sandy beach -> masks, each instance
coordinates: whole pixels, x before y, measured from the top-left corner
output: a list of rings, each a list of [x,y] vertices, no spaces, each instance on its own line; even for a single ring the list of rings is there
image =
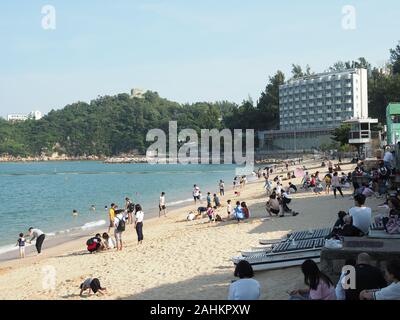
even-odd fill
[[[349,190],[345,190],[345,198],[334,199],[333,194],[316,196],[313,192],[301,192],[292,195],[291,208],[301,213],[295,217],[289,216],[266,219],[264,182],[262,178],[254,183],[248,184],[239,197],[234,197],[232,190],[221,198],[224,207],[219,210],[221,217],[226,218],[226,199],[246,201],[250,209],[251,219],[238,225],[235,221],[208,223],[208,219],[186,221],[187,212],[194,210],[199,206],[192,205],[169,212],[167,217],[145,220],[144,225],[144,243],[139,247],[136,242],[136,233],[132,225],[128,225],[123,235],[125,246],[123,252],[109,251],[90,255],[86,250],[85,243],[87,238],[80,239],[49,249],[45,248],[42,256],[0,263],[0,299],[155,299],[159,300],[176,299],[206,300],[211,299],[226,299],[230,282],[234,279],[233,274],[234,266],[230,259],[242,250],[257,246],[259,239],[271,239],[283,236],[291,231],[325,227],[330,227],[335,221],[339,210],[347,210],[354,205],[349,196]],[[299,267],[261,272],[257,272],[255,277],[262,286],[262,299],[287,299],[286,291],[302,285],[303,278]],[[79,298],[79,284],[88,277],[97,277],[110,293],[106,297]],[[42,282],[46,284],[48,271],[54,270],[56,274],[55,290],[45,290]],[[367,205],[371,207],[374,213],[378,212],[377,206],[383,199],[367,199]],[[344,172],[350,171],[354,165],[341,166]],[[299,186],[301,178],[291,180]],[[320,172],[324,175],[325,169],[321,168]],[[289,181],[284,181],[285,188]]]

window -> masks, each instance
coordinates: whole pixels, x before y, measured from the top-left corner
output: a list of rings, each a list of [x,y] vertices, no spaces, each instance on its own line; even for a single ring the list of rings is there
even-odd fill
[[[392,115],[391,117],[392,123],[400,123],[400,115]]]

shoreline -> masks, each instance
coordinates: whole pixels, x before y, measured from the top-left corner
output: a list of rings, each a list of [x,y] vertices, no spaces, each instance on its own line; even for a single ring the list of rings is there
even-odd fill
[[[91,227],[85,227],[89,224],[97,224],[102,221],[106,221],[103,225],[108,225],[107,215],[103,212],[96,220],[90,221],[82,225],[67,229],[55,230],[45,233],[47,236],[47,243],[52,243],[49,248],[52,248],[66,243],[70,237],[77,238],[75,237],[82,238],[99,233],[105,232],[102,228],[97,226]],[[17,248],[13,246],[15,245],[10,243],[0,246],[0,249],[6,250],[4,252],[0,252],[0,263],[17,259],[18,261],[18,255]],[[172,212],[179,210],[185,210],[188,212],[193,210],[192,205],[188,204],[193,202],[193,199],[178,199],[168,206]],[[149,206],[146,214],[148,221],[155,219],[158,219],[158,209],[157,204],[153,206]],[[294,171],[298,165],[293,167],[288,171],[286,171],[285,166],[281,163],[274,171],[273,176],[285,174],[288,172]],[[262,178],[258,179],[248,174],[248,185],[262,181],[265,182]],[[197,206],[205,205],[206,199],[206,193],[211,187],[209,188],[204,188],[202,201]],[[233,189],[233,184],[225,182],[225,191],[230,193]],[[317,165],[307,168],[307,170],[312,170],[320,167]],[[311,160],[306,160],[305,164],[310,163],[315,164],[315,162]],[[97,162],[96,160],[86,160]],[[29,249],[27,253],[33,251]],[[263,168],[262,164],[259,168]]]

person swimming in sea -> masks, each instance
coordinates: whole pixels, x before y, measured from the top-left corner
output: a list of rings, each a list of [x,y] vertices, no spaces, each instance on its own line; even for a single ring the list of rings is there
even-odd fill
[[[78,214],[77,210],[74,209],[72,213],[72,214],[73,217],[77,217],[78,215]]]

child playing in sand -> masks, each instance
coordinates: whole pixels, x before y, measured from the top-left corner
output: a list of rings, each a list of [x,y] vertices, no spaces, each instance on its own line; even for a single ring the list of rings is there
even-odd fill
[[[104,241],[105,245],[105,247],[108,251],[108,249],[112,249],[116,248],[116,244],[113,238],[108,235],[108,233],[103,233],[102,237]]]
[[[229,221],[230,217],[230,216],[232,212],[232,209],[231,200],[228,200],[227,203],[227,217]]]
[[[20,259],[21,258],[25,258],[25,246],[26,240],[23,233],[20,233],[19,235],[19,239],[17,241],[16,247],[17,245],[19,248]]]
[[[241,220],[244,220],[244,215],[241,205],[240,201],[237,201],[236,204],[236,206],[234,210],[235,216],[235,217],[237,220],[239,224]]]
[[[102,288],[100,283],[99,279],[95,278],[93,279],[91,278],[87,278],[80,286],[80,296],[83,296],[84,291],[88,291],[88,297],[89,295],[90,297],[92,290],[95,295],[98,291],[101,295],[103,295],[107,292],[106,288]]]
[[[215,214],[214,210],[211,205],[210,203],[207,207],[207,214],[209,218],[209,222],[214,221],[215,223]]]

